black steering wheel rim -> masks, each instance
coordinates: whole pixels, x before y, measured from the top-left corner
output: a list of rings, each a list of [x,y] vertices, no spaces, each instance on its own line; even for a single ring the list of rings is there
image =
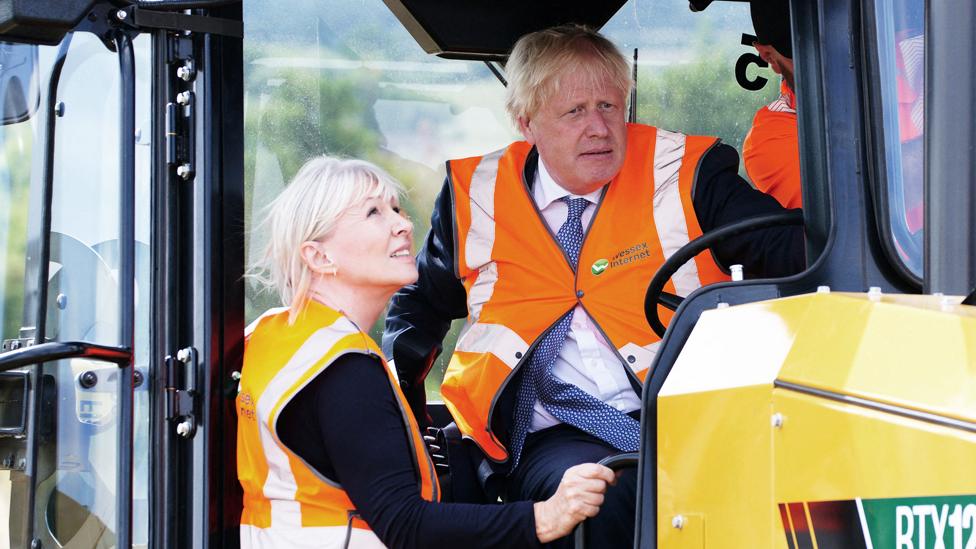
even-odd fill
[[[677,271],[680,267],[703,251],[726,239],[740,234],[774,226],[803,225],[803,215],[801,210],[790,210],[783,212],[752,217],[721,226],[704,234],[681,247],[664,262],[655,274],[648,286],[645,296],[644,305],[645,316],[650,327],[660,337],[664,337],[666,328],[660,320],[657,304],[662,304],[674,310],[683,299],[663,291],[665,284]]]

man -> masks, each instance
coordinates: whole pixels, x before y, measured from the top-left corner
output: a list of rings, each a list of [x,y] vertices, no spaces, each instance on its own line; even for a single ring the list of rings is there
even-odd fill
[[[755,190],[736,175],[738,160],[735,151],[714,138],[688,136],[624,121],[631,82],[627,59],[603,36],[584,27],[564,26],[528,34],[517,42],[507,63],[507,109],[526,140],[481,157],[450,161],[446,183],[434,207],[431,231],[418,255],[419,281],[395,295],[387,320],[383,351],[393,357],[417,415],[425,420],[423,380],[453,319],[468,317],[442,385],[442,395],[461,432],[479,448],[495,467],[507,473],[505,493],[508,500],[538,500],[553,492],[565,468],[638,448],[640,389],[660,341],[646,325],[643,310],[644,291],[655,270],[682,245],[709,229],[743,218],[782,210],[775,200]],[[774,276],[795,273],[803,266],[802,232],[792,229],[772,229],[727,241],[716,253],[723,263],[743,263],[748,274]],[[608,493],[599,514],[587,527],[599,547],[622,547],[632,544],[636,472],[628,471]],[[684,296],[703,284],[728,279],[708,252],[678,271],[667,289]]]
[[[798,208],[802,206],[797,122],[789,6],[787,0],[751,0],[751,13],[757,38],[754,46],[762,59],[769,64],[771,69],[782,77],[780,96],[773,102],[757,111],[752,126],[743,143],[743,159],[747,174],[758,189],[773,196],[786,208]]]

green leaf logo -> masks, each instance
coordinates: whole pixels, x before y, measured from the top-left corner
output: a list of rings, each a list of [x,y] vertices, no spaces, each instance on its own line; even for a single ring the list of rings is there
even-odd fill
[[[592,264],[591,271],[593,275],[599,275],[603,273],[609,266],[609,261],[606,259],[599,259]]]

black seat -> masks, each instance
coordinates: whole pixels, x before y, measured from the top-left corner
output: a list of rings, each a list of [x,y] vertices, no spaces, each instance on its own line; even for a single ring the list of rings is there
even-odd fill
[[[464,439],[456,423],[452,422],[441,428],[428,427],[424,437],[438,473],[442,496],[445,501],[472,503],[499,503],[503,498],[503,482],[504,474],[490,462],[472,441]]]

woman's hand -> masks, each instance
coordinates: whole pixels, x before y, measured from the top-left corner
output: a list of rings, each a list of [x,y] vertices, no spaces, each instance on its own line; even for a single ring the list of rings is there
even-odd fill
[[[578,523],[597,514],[602,503],[607,486],[615,483],[615,474],[611,469],[594,463],[584,463],[567,469],[564,474],[555,494],[547,500],[533,504],[537,536],[541,543],[545,543],[568,535]]]

